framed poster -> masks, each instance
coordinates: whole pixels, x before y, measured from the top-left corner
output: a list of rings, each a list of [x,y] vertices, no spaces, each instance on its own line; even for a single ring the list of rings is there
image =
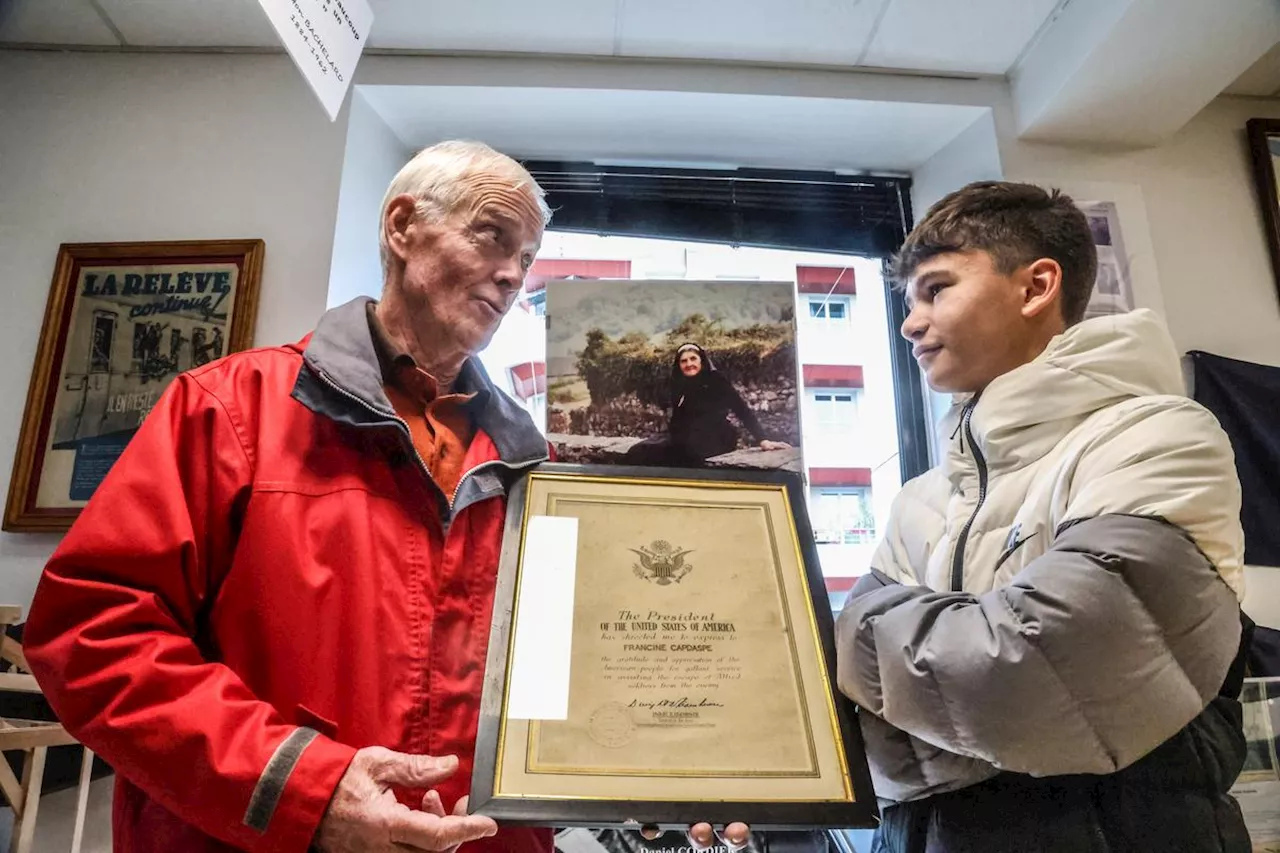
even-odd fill
[[[834,623],[805,512],[801,478],[792,472],[567,465],[545,463],[512,487],[495,601],[471,792],[471,809],[504,822],[559,826],[684,828],[695,822],[749,821],[754,831],[873,826],[878,812],[853,706],[835,687]]]
[[[2,528],[8,531],[60,531],[68,528],[163,392],[178,373],[250,346],[265,246],[261,240],[230,241],[67,244],[60,246],[29,388]]]
[[[1094,288],[1085,312],[1085,320],[1097,316],[1126,313],[1135,309],[1135,303],[1131,276],[1116,203],[1109,201],[1087,201],[1076,203],[1086,215],[1097,253],[1097,270]]]
[[[1276,282],[1278,295],[1280,295],[1280,190],[1277,180],[1277,162],[1280,158],[1280,119],[1252,119],[1247,124],[1247,132],[1252,158],[1255,181]]]

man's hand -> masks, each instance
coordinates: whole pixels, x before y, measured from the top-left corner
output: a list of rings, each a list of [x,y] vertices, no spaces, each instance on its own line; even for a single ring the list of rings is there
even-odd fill
[[[764,451],[785,450],[790,449],[791,446],[785,442],[766,440],[762,440],[759,445],[760,449]]]
[[[433,789],[423,798],[423,811],[410,809],[396,800],[391,788],[429,788],[446,779],[456,771],[458,764],[455,756],[438,757],[403,754],[379,747],[368,747],[357,752],[336,790],[316,833],[314,847],[323,853],[411,853],[415,851],[454,851],[462,843],[494,835],[498,827],[491,818],[466,815],[467,798],[461,798],[451,814],[447,814],[438,794]]]
[[[689,840],[694,847],[699,850],[706,850],[716,844],[717,840],[733,851],[740,850],[748,845],[750,838],[750,829],[745,823],[735,822],[727,825],[722,833],[715,832],[709,823],[699,823],[692,826],[688,833]]]

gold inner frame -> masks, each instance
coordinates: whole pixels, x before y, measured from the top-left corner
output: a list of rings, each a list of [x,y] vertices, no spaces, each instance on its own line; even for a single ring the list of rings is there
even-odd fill
[[[766,529],[773,549],[778,588],[785,612],[783,616],[791,639],[789,651],[796,669],[796,686],[811,756],[816,758],[817,745],[808,720],[821,712],[810,709],[805,675],[800,666],[801,644],[794,609],[797,605],[789,599],[780,552],[777,512],[769,512],[770,500],[779,501],[790,533],[791,553],[799,570],[798,581],[804,613],[798,620],[809,625],[807,653],[816,654],[812,666],[821,677],[822,718],[830,732],[830,741],[835,747],[835,765],[828,764],[823,784],[839,788],[839,794],[829,790],[825,796],[726,796],[719,792],[713,799],[730,802],[855,802],[855,797],[836,710],[829,672],[817,623],[812,595],[787,488],[781,484],[704,480],[657,479],[534,472],[528,481],[517,558],[513,620],[510,637],[515,637],[528,518],[532,517],[538,482],[551,489],[556,482],[568,483],[694,489],[701,491],[757,492],[765,497]],[[649,797],[544,793],[512,790],[503,777],[511,749],[523,748],[525,773],[549,772],[559,776],[608,776],[620,779],[653,777],[733,780],[745,775],[765,782],[771,777],[779,782],[823,774],[814,761],[807,772],[774,772],[728,775],[720,771],[693,771],[675,774],[662,771],[604,771],[598,768],[560,767],[541,772],[530,765],[530,757],[537,748],[538,722],[528,721],[528,737],[517,744],[509,743],[510,727],[506,712],[514,644],[509,644],[494,774],[494,796],[498,798],[545,799],[635,800]],[[672,505],[672,500],[614,498],[552,492],[539,498],[551,516],[556,502],[566,500],[593,503]],[[693,506],[745,506],[740,502],[703,500],[676,504]],[[664,795],[662,799],[694,801],[701,798]],[[838,774],[838,786],[830,784]]]

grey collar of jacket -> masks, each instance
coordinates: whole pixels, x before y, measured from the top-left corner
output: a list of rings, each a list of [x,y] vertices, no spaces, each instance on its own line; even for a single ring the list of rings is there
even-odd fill
[[[303,354],[304,364],[291,395],[313,411],[341,423],[357,427],[390,426],[400,422],[384,390],[381,371],[368,322],[368,296],[359,298],[329,310],[321,318]],[[548,459],[547,444],[527,412],[494,385],[477,359],[473,357],[466,360],[455,387],[461,393],[477,393],[473,408],[476,426],[492,440],[504,465],[511,468],[526,467]]]

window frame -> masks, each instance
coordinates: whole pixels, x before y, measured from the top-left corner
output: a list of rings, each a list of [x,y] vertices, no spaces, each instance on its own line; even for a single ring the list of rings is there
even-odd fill
[[[811,486],[809,490],[810,498],[810,514],[813,521],[812,525],[816,544],[823,545],[860,545],[875,544],[877,537],[874,514],[871,509],[871,486]],[[837,528],[824,528],[818,523],[825,515],[819,503],[825,497],[845,498],[854,496],[859,500],[858,512],[862,520],[871,523],[860,525],[851,525],[846,523],[844,514],[839,507],[835,513],[840,535],[834,537],[826,535]]]
[[[851,321],[853,310],[852,297],[842,294],[837,295],[825,294],[805,294],[809,308],[806,317],[808,321],[825,329],[837,326],[845,326]],[[838,306],[841,310],[843,316],[837,317],[831,316],[831,309]],[[817,313],[814,309],[821,309],[821,313]]]
[[[882,260],[901,475],[904,482],[925,472],[931,465],[931,435],[923,383],[908,342],[898,333],[907,313],[902,294],[892,287],[888,261],[903,243],[914,218],[910,201],[912,181],[907,177],[790,170],[738,169],[694,169],[620,166],[529,158],[524,163],[545,192],[547,204],[556,212],[551,229],[608,236],[630,236],[852,255]]]
[[[828,387],[822,386],[806,388],[805,393],[813,415],[813,422],[817,432],[824,433],[831,433],[846,429],[852,429],[857,426],[861,408],[859,399],[862,389],[851,387]],[[843,397],[848,397],[850,417],[844,419],[833,417],[823,417],[824,413],[835,412]],[[825,400],[819,398],[830,398]]]

